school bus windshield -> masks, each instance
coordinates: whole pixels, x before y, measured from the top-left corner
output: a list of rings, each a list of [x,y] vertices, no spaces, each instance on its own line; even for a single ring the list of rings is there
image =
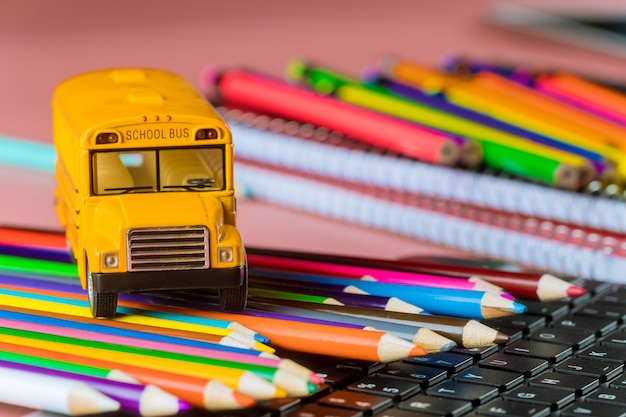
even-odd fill
[[[92,189],[93,195],[106,195],[145,192],[195,191],[193,192],[223,190],[225,186],[224,163],[224,150],[222,146],[198,147],[147,149],[107,151],[93,151],[91,159]]]

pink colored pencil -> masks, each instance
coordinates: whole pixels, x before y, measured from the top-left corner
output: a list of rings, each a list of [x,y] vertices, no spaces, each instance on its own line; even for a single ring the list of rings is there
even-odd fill
[[[250,269],[278,270],[305,273],[310,273],[339,276],[340,277],[399,284],[454,289],[486,291],[502,293],[502,289],[483,280],[472,278],[472,282],[463,278],[383,269],[368,267],[330,263],[297,259],[282,258],[262,255],[248,254],[248,260]]]
[[[274,358],[243,354],[182,345],[175,345],[167,343],[113,335],[108,335],[82,330],[40,324],[31,322],[0,319],[0,327],[30,331],[75,338],[128,346],[203,357],[270,367],[280,368],[300,375],[312,382],[317,384],[322,381],[318,375],[288,359]]]

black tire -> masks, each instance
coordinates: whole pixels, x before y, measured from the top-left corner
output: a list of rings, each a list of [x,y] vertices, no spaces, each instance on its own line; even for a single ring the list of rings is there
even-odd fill
[[[87,274],[87,288],[91,314],[95,318],[111,318],[115,317],[117,308],[118,298],[118,293],[113,293],[95,292],[94,287],[93,276],[86,262]]]
[[[248,292],[248,272],[247,257],[241,271],[242,277],[242,285],[235,288],[223,288],[218,290],[218,293],[220,305],[223,310],[240,312],[244,310],[247,304]]]

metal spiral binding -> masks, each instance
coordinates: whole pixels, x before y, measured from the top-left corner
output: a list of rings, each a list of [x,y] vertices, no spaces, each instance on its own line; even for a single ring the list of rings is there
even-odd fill
[[[266,201],[351,223],[399,234],[492,258],[504,260],[556,273],[619,282],[626,273],[626,236],[614,235],[524,216],[480,208],[444,199],[429,198],[386,189],[380,189],[300,172],[254,161],[243,160],[238,167],[236,177],[252,189],[253,195]]]
[[[344,137],[339,133],[266,116],[259,116],[254,113],[222,108],[226,120],[230,122],[235,142],[235,158],[253,160],[294,170],[385,188],[389,188],[433,198],[440,198],[562,223],[617,233],[626,233],[626,204],[620,200],[573,192],[528,181],[519,180],[503,173],[484,170],[468,170],[425,163],[382,150]]]

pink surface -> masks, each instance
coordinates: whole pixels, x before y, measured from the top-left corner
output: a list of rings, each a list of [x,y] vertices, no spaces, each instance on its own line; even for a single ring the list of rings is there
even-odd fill
[[[624,81],[623,60],[485,25],[483,16],[490,2],[485,0],[386,0],[382,1],[328,0],[223,1],[191,0],[180,2],[156,0],[55,0],[23,0],[4,5],[0,17],[0,134],[48,142],[52,139],[49,103],[53,88],[61,80],[87,70],[124,66],[157,67],[177,72],[194,83],[205,66],[244,66],[281,76],[289,60],[295,57],[312,59],[356,75],[368,64],[383,54],[393,53],[433,66],[447,53],[454,51],[476,58],[535,63],[583,72]],[[254,201],[239,201],[239,225],[247,245],[325,251],[365,256],[400,257],[421,254],[450,254],[454,252],[414,240],[338,222]],[[49,177],[0,166],[0,223],[39,227],[57,227],[52,207],[52,182]],[[597,1],[594,6],[619,2]]]

